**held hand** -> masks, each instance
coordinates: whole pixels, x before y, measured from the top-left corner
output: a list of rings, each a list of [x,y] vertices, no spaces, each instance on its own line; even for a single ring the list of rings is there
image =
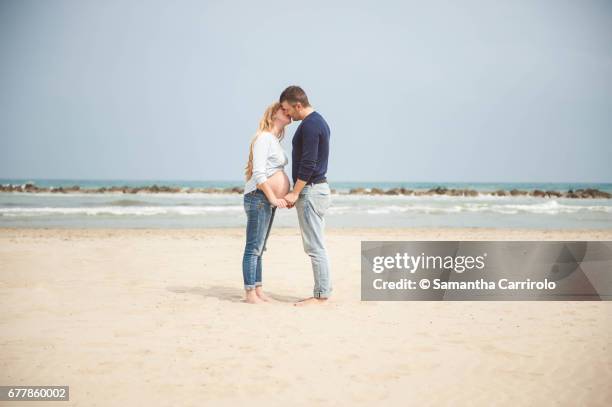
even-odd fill
[[[277,198],[273,204],[273,205],[279,208],[287,208],[287,202],[285,199],[281,198],[278,199]]]
[[[286,202],[290,205],[290,207],[294,206],[298,198],[297,194],[296,194],[292,191],[293,192],[289,192],[284,198]]]

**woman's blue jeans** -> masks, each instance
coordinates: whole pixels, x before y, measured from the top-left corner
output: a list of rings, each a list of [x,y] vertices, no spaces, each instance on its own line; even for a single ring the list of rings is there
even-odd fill
[[[271,228],[276,208],[270,204],[265,195],[261,190],[257,189],[244,195],[244,207],[247,217],[246,242],[243,258],[243,271],[244,289],[249,290],[262,285],[262,257],[263,253],[266,249],[266,244]]]

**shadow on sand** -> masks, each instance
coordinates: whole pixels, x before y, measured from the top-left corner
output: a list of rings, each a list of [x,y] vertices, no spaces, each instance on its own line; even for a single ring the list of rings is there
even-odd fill
[[[223,301],[242,303],[244,302],[244,291],[236,287],[216,286],[204,287],[198,286],[194,287],[178,286],[168,286],[167,290],[175,293],[184,294],[182,293],[198,295],[205,297],[213,297]],[[280,302],[292,303],[300,300],[301,298],[290,296],[275,294],[268,291],[264,291],[268,296]]]

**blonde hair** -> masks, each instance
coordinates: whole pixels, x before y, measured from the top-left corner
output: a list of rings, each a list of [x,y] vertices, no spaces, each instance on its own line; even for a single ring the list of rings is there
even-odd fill
[[[253,169],[253,147],[257,139],[261,133],[266,131],[270,132],[272,130],[274,123],[274,116],[282,107],[279,102],[275,102],[268,106],[260,120],[258,128],[250,144],[248,161],[245,170],[245,176],[247,181],[252,177]],[[279,140],[283,140],[285,131],[283,127],[280,133]]]

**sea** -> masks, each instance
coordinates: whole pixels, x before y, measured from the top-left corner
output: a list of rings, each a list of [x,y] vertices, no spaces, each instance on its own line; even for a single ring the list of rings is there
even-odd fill
[[[504,197],[487,195],[490,191],[518,189],[531,191],[535,189],[560,191],[593,188],[612,193],[612,183],[487,183],[411,182],[330,182],[330,187],[337,191],[331,195],[331,205],[326,216],[326,227],[343,228],[382,228],[437,227],[457,228],[472,227],[557,229],[612,229],[612,199],[543,198],[526,196]],[[135,194],[118,192],[92,193],[77,192],[57,193],[0,192],[0,227],[29,228],[227,228],[247,226],[242,194],[208,193],[152,193],[140,192]],[[76,185],[82,188],[95,188],[119,186],[140,187],[153,185],[186,188],[227,188],[245,185],[242,181],[119,180],[38,179],[0,179],[2,185],[32,183],[39,187],[68,187]],[[461,197],[442,195],[407,196],[403,195],[360,195],[347,193],[354,188],[380,188],[384,190],[402,187],[415,190],[425,190],[438,187],[477,190],[479,196]],[[277,209],[273,227],[298,227],[297,216],[294,209]]]

